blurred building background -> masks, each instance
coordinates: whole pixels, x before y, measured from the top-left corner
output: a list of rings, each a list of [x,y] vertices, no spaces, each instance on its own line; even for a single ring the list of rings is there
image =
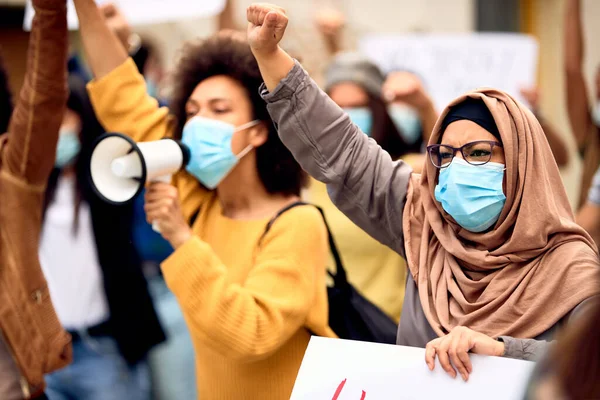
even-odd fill
[[[365,33],[439,32],[460,33],[478,31],[502,31],[530,33],[538,39],[540,46],[538,84],[542,94],[542,111],[565,135],[570,132],[566,113],[562,64],[562,31],[564,0],[278,0],[272,2],[286,8],[291,20],[286,47],[296,54],[300,54],[306,67],[316,74],[325,62],[325,47],[315,28],[314,18],[317,11],[323,7],[334,6],[346,13],[347,23],[344,46],[351,49],[356,43],[356,39]],[[0,0],[0,42],[11,76],[13,89],[17,90],[22,82],[28,33],[23,31],[22,26],[25,0]],[[168,67],[172,66],[182,41],[212,33],[217,28],[217,18],[187,20],[149,26],[135,26],[136,32],[152,40],[160,50],[161,56]],[[583,0],[585,38],[600,38],[600,0]],[[570,135],[566,135],[572,153],[571,162],[562,172],[572,203],[576,201],[580,167]],[[587,39],[585,53],[585,73],[591,85],[595,70],[600,62],[600,46],[593,47]],[[245,27],[245,9],[253,0],[232,0],[233,14],[236,25],[240,28]],[[74,51],[78,48],[77,34],[72,34]]]

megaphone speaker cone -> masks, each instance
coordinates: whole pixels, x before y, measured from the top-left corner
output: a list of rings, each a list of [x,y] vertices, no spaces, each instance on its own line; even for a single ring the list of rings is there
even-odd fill
[[[136,143],[130,138],[124,135],[116,133],[108,133],[98,138],[94,145],[92,152],[90,167],[90,173],[92,186],[98,196],[108,203],[117,204],[127,203],[141,193],[146,181],[146,167],[142,153]]]

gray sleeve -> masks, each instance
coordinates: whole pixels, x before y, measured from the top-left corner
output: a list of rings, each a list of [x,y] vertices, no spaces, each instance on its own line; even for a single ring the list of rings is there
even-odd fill
[[[546,340],[526,339],[522,339],[505,336],[502,336],[497,339],[505,343],[505,351],[503,357],[532,361],[538,361],[546,354],[552,342],[544,341]]]
[[[401,161],[395,162],[376,142],[365,135],[352,123],[347,115],[322,91],[297,62],[295,66],[272,93],[268,93],[263,85],[260,93],[268,104],[268,110],[277,128],[282,141],[302,167],[312,176],[327,185],[329,195],[336,206],[355,223],[376,239],[403,255],[402,213],[406,198],[408,183],[412,172],[409,166]]]
[[[593,178],[593,181],[588,194],[588,201],[594,204],[599,205],[600,205],[600,167],[595,174]]]
[[[533,361],[538,361],[547,353],[549,349],[556,341],[554,340],[550,341],[531,339],[522,339],[506,336],[502,336],[497,339],[505,343],[505,350],[504,357]],[[561,325],[571,323],[578,318],[584,315],[585,310],[597,303],[600,299],[600,295],[596,295],[585,300],[579,304],[568,314],[551,329],[555,333]]]

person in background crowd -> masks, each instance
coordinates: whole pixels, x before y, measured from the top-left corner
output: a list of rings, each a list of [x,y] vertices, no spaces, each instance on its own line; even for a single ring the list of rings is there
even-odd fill
[[[16,400],[44,398],[44,374],[62,368],[71,361],[72,351],[69,337],[60,324],[48,295],[48,289],[37,255],[41,223],[41,211],[43,200],[43,188],[52,169],[57,139],[67,96],[66,74],[67,54],[66,0],[33,0],[32,4],[35,11],[28,51],[24,83],[13,111],[7,75],[0,60],[0,197],[0,302],[2,309],[0,316],[0,400]]]
[[[429,134],[425,133],[424,127],[432,128],[437,118],[432,102],[418,81],[410,82],[411,88],[406,87],[405,83],[412,78],[400,73],[392,77],[391,81],[386,81],[384,76],[377,66],[358,53],[339,53],[327,70],[325,77],[325,91],[337,105],[344,109],[354,123],[366,134],[371,137],[387,151],[394,160],[407,154],[421,152],[423,141],[428,139]],[[413,103],[400,102],[387,105],[384,96],[389,100],[402,99],[407,91]],[[419,113],[420,108],[425,112]]]
[[[107,129],[128,134],[136,141],[156,140],[170,136],[180,138],[192,151],[187,170],[174,175],[173,185],[155,183],[150,186],[146,195],[147,220],[155,222],[175,250],[161,267],[168,286],[178,298],[194,341],[199,399],[207,400],[221,398],[288,399],[312,331],[321,336],[336,337],[328,326],[325,275],[328,251],[325,226],[318,211],[310,206],[296,207],[282,215],[263,237],[267,224],[280,210],[298,201],[305,175],[288,150],[281,144],[258,91],[261,80],[256,62],[242,34],[225,32],[185,46],[175,74],[171,116],[146,94],[144,81],[122,47],[104,23],[93,0],[75,0],[83,42],[95,78],[88,88],[98,117]]]
[[[600,398],[600,381],[598,377],[600,373],[600,307],[597,303],[579,313],[576,320],[563,333],[558,342],[551,348],[549,353],[536,367],[532,376],[525,396],[525,400],[544,400],[548,399],[565,400],[584,400]]]
[[[73,338],[73,363],[66,368],[47,376],[49,400],[72,399],[150,399],[150,376],[146,356],[151,348],[165,339],[149,294],[138,254],[132,246],[132,205],[116,206],[105,203],[95,195],[90,185],[89,166],[93,142],[104,131],[96,119],[82,79],[75,74],[68,79],[70,92],[60,131],[54,170],[50,176],[46,191],[43,225],[40,243],[40,262],[49,285],[50,294],[61,322]]]
[[[349,114],[353,121],[362,125],[363,131],[374,138],[394,159],[402,158],[418,173],[421,169],[425,159],[423,144],[427,142],[438,116],[431,98],[425,90],[419,77],[411,71],[392,71],[386,78],[376,65],[358,53],[341,51],[342,31],[345,24],[344,14],[334,9],[324,9],[316,15],[317,27],[325,42],[327,50],[333,58],[325,73],[325,90],[332,99]]]
[[[583,169],[580,193],[579,208],[585,203],[594,173],[600,165],[600,66],[596,74],[596,103],[592,105],[589,104],[588,90],[583,72],[584,49],[583,28],[581,20],[581,0],[566,0],[564,31],[564,60],[566,87],[566,101],[569,120],[579,153],[583,161]]]
[[[598,252],[590,236],[575,222],[556,163],[546,162],[553,157],[543,130],[531,112],[505,93],[492,89],[474,91],[455,100],[445,109],[435,126],[428,147],[429,160],[421,175],[414,174],[406,163],[393,160],[375,141],[367,137],[331,99],[317,87],[300,65],[278,46],[287,25],[287,17],[280,7],[258,4],[248,7],[248,39],[265,82],[261,92],[282,140],[305,170],[326,185],[333,202],[362,229],[406,258],[409,270],[403,309],[398,332],[398,344],[426,348],[426,364],[433,370],[436,356],[449,375],[467,380],[472,370],[468,352],[533,360],[544,353],[557,331],[579,309],[597,301],[600,288]]]
[[[566,166],[569,161],[569,155],[567,146],[564,140],[552,124],[545,118],[540,109],[540,96],[538,88],[534,87],[532,88],[522,88],[520,93],[527,102],[531,110],[539,122],[545,134],[557,164],[560,167]]]
[[[587,202],[581,207],[577,214],[577,221],[594,239],[598,247],[600,247],[600,167],[594,176],[587,198]]]

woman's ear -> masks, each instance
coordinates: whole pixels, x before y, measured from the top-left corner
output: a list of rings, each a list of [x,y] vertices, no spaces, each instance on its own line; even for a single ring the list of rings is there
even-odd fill
[[[268,138],[269,130],[265,122],[261,122],[250,129],[249,134],[249,143],[253,148],[257,148],[261,146],[266,142]]]

